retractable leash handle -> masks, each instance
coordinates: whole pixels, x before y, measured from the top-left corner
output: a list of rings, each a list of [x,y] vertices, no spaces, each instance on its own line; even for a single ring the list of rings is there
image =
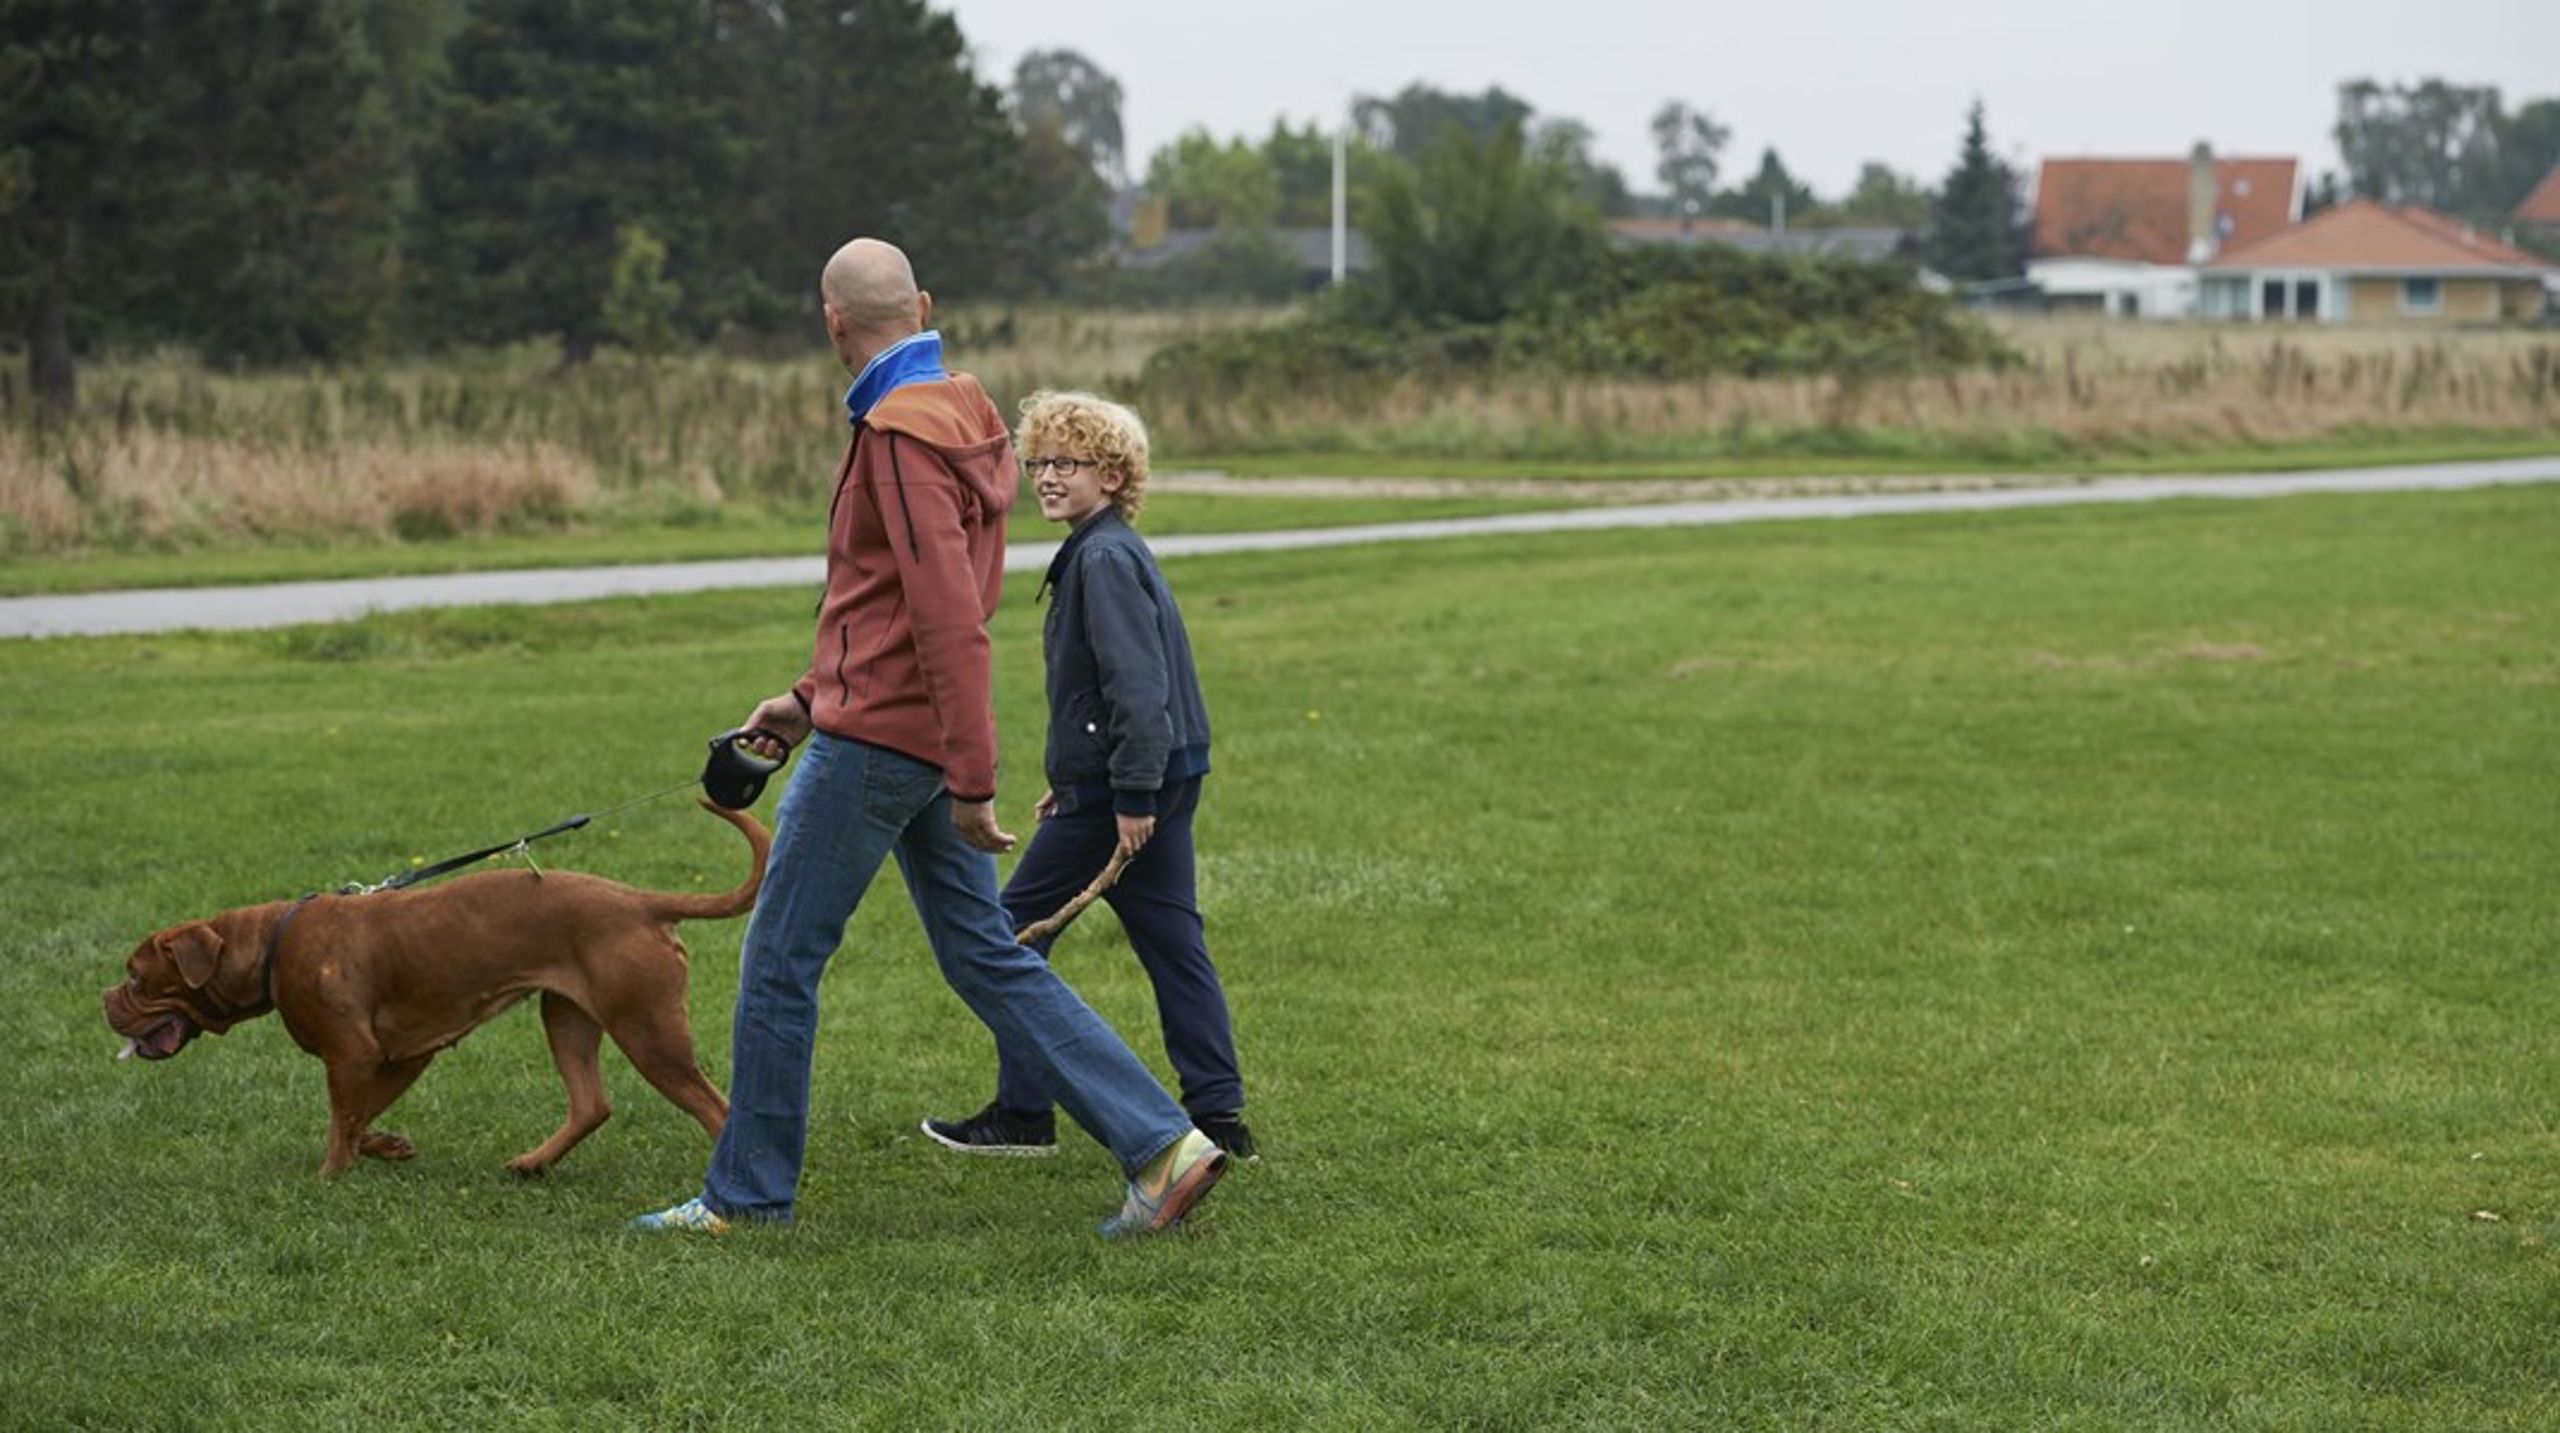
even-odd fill
[[[752,739],[762,739],[789,747],[778,735],[762,728],[740,728],[722,733],[709,740],[709,752],[700,781],[706,795],[716,804],[728,810],[742,810],[752,805],[760,796],[770,776],[781,769],[785,760],[763,756],[749,744]]]

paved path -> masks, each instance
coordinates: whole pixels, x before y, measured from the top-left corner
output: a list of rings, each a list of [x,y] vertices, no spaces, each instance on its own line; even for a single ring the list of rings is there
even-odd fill
[[[1161,537],[1150,542],[1163,558],[1468,536],[1993,510],[2200,498],[2260,498],[2310,493],[2437,491],[2560,481],[2560,456],[2502,461],[2256,475],[2174,476],[2103,479],[2056,487],[1766,497],[1617,506],[1302,530]],[[0,599],[0,638],[256,628],[347,620],[371,612],[434,606],[547,603],[626,595],[780,586],[815,588],[823,582],[823,559],[814,557],[493,572],[459,575],[120,592]],[[1007,570],[1040,570],[1055,552],[1054,542],[1010,547]]]

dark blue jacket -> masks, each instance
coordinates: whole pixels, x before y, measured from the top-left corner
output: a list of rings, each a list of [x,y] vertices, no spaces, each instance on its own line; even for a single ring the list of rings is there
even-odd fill
[[[1113,508],[1106,506],[1076,528],[1053,559],[1042,589],[1049,597],[1043,632],[1049,714],[1045,762],[1047,780],[1063,813],[1108,800],[1115,811],[1132,815],[1155,814],[1159,790],[1208,771],[1209,724],[1183,619],[1150,550]]]

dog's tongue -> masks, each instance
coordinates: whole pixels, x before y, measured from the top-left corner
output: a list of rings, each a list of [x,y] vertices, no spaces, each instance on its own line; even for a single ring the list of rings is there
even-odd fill
[[[175,1053],[184,1043],[188,1028],[183,1020],[173,1017],[155,1026],[140,1037],[129,1040],[116,1059],[123,1060],[138,1056],[147,1060],[167,1058]]]

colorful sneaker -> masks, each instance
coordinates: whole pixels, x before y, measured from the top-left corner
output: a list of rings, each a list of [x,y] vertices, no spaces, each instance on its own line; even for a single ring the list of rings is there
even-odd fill
[[[1259,1163],[1259,1155],[1253,1135],[1238,1112],[1195,1116],[1199,1131],[1236,1160],[1247,1163]]]
[[[1121,1211],[1098,1227],[1104,1238],[1121,1238],[1159,1232],[1174,1226],[1205,1196],[1225,1172],[1230,1156],[1196,1129],[1189,1132],[1130,1183]]]
[[[638,1216],[628,1221],[628,1228],[635,1231],[653,1233],[674,1232],[719,1235],[727,1231],[730,1226],[728,1221],[710,1210],[698,1196],[663,1211]]]
[[[1056,1152],[1053,1112],[1026,1114],[1006,1110],[992,1102],[976,1114],[958,1122],[927,1118],[919,1125],[924,1134],[947,1149],[964,1154],[1015,1157],[1049,1157]]]

